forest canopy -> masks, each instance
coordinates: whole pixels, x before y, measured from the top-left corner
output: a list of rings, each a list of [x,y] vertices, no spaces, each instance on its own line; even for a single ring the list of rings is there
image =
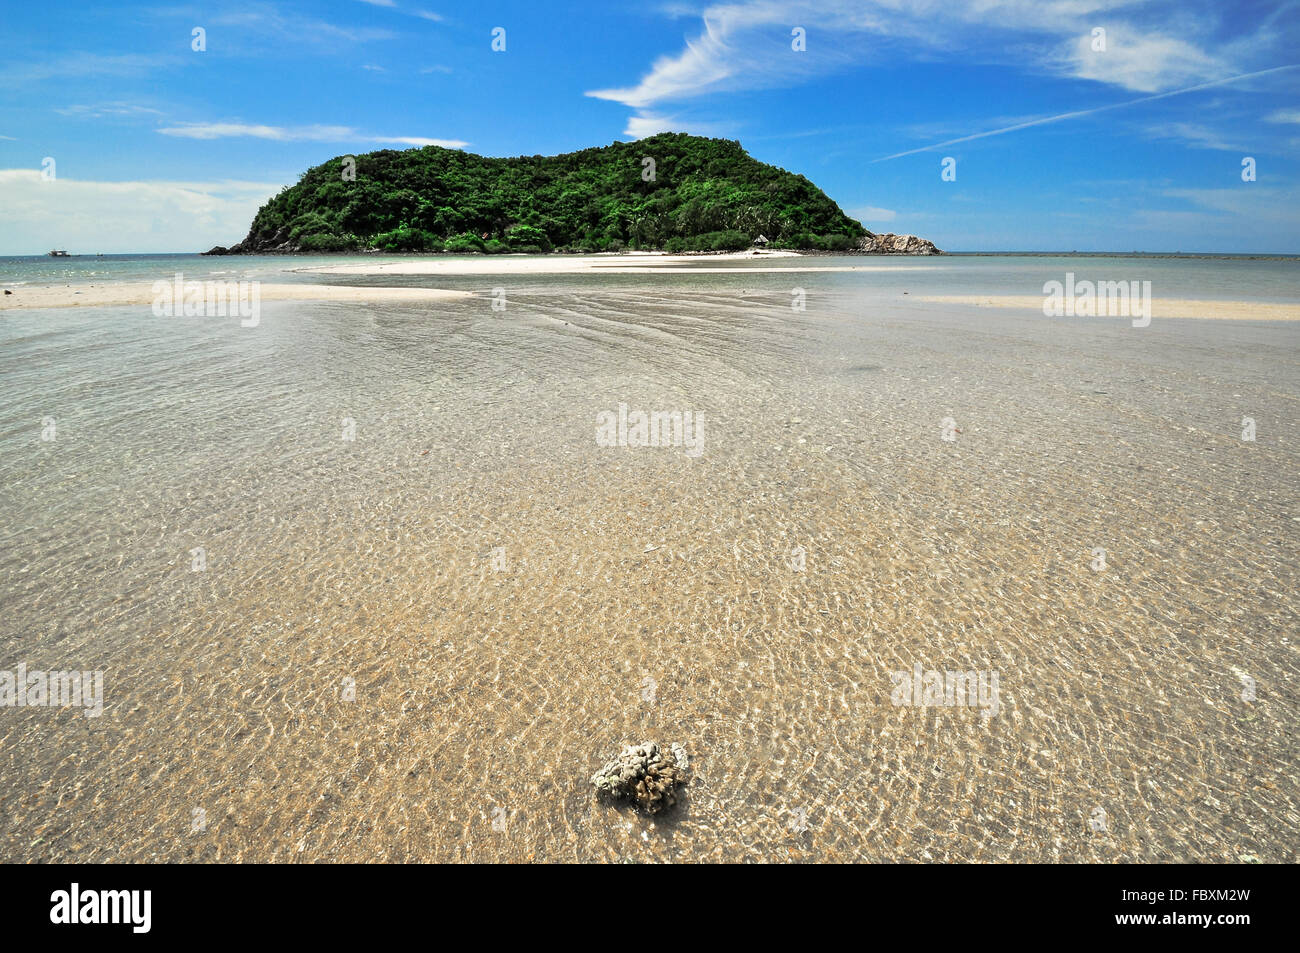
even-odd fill
[[[676,251],[745,249],[761,234],[773,248],[848,250],[868,232],[806,178],[755,160],[735,141],[664,132],[650,138],[559,155],[493,158],[436,146],[338,157],[310,169],[258,210],[247,238],[230,252],[289,251],[352,251],[545,252],[554,251],[595,252],[637,249]]]

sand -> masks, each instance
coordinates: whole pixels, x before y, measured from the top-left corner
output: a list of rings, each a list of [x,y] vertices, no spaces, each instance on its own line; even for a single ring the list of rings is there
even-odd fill
[[[469,258],[422,257],[366,263],[352,263],[300,269],[303,273],[341,275],[520,275],[605,274],[728,274],[737,272],[737,264],[745,263],[745,274],[816,272],[914,271],[938,266],[873,262],[859,265],[814,264],[820,258],[808,257],[806,262],[766,268],[753,264],[768,259],[806,258],[797,252],[772,251],[711,255],[632,254],[588,256],[500,256]]]
[[[1300,304],[1250,301],[1194,299],[1152,297],[1151,318],[1193,318],[1223,320],[1247,320],[1292,321],[1300,320]],[[1027,309],[1042,313],[1043,295],[924,295],[914,297],[917,301],[940,304],[953,304],[1010,309]]]
[[[427,257],[285,269],[300,274],[339,276],[468,276],[634,274],[659,273],[686,274],[733,274],[742,262],[748,274],[917,270],[931,266],[911,264],[823,265],[788,265],[766,268],[753,264],[759,260],[801,258],[800,253],[780,250],[703,256],[648,253],[586,256],[507,256],[456,258]],[[0,295],[0,310],[150,305],[155,299],[152,281],[19,286],[9,287],[12,294]],[[261,282],[261,301],[309,300],[368,303],[443,300],[470,296],[473,292],[419,287],[387,287]],[[209,280],[209,276],[194,274],[192,280]]]
[[[1294,863],[1300,842],[1297,473],[1300,324],[1051,320],[1006,310],[872,302],[878,286],[810,297],[807,312],[792,312],[785,282],[608,281],[598,275],[514,295],[502,313],[483,294],[426,308],[282,306],[295,320],[264,321],[253,334],[232,321],[49,321],[9,314],[0,398],[0,668],[104,670],[103,716],[46,707],[0,708],[0,857],[12,862],[239,861],[874,861]],[[588,778],[624,744],[651,739],[685,744],[694,775],[677,810],[652,819],[596,801]],[[597,444],[596,415],[619,404],[700,412],[706,422],[704,455]],[[998,673],[1000,710],[894,705],[893,676],[924,670]],[[58,440],[39,439],[44,415],[58,419]],[[1241,439],[1243,416],[1258,421],[1257,440]]]
[[[153,290],[153,282],[120,282],[102,284],[43,286],[20,286],[11,290],[12,294],[0,295],[0,310],[151,305],[156,296]],[[281,283],[261,283],[259,291],[261,301],[307,300],[357,302],[363,303],[451,299],[471,296],[469,292],[423,288],[357,287],[333,285]]]

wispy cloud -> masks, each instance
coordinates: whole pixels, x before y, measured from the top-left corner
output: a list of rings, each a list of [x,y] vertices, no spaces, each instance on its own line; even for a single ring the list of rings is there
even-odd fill
[[[407,136],[388,136],[364,134],[350,126],[317,125],[290,127],[228,122],[224,123],[184,123],[157,129],[158,133],[169,136],[201,140],[210,140],[232,138],[254,138],[278,141],[317,141],[340,142],[393,143],[417,146],[432,145],[455,149],[468,145],[467,141]]]
[[[1277,110],[1265,117],[1265,121],[1272,123],[1283,124],[1300,124],[1300,109],[1286,109],[1282,110]]]
[[[846,214],[861,221],[864,225],[868,225],[873,222],[891,222],[897,217],[897,212],[891,209],[868,206],[863,206],[845,210]]]
[[[1242,187],[1215,189],[1167,188],[1161,192],[1167,197],[1183,200],[1202,208],[1234,215],[1270,213],[1294,222],[1294,209],[1296,205],[1296,190],[1262,187],[1243,188]]]
[[[645,138],[663,132],[678,132],[704,136],[719,137],[735,135],[735,124],[719,122],[702,122],[673,116],[651,115],[640,114],[629,118],[624,134],[635,139]]]
[[[83,52],[71,52],[58,57],[32,63],[24,63],[12,60],[0,70],[0,84],[11,85],[67,79],[141,76],[155,69],[176,66],[181,60],[176,56],[129,54],[106,55]]]
[[[457,140],[449,140],[415,137],[373,137],[366,141],[381,143],[396,143],[419,147],[428,146],[438,146],[451,149],[459,149],[469,144],[468,142]]]
[[[1253,184],[1247,187],[1216,189],[1166,189],[1160,194],[1188,207],[1181,208],[1155,208],[1140,210],[1133,218],[1132,227],[1146,229],[1163,228],[1189,236],[1211,234],[1226,228],[1239,228],[1248,221],[1250,228],[1289,237],[1282,239],[1274,250],[1285,251],[1297,240],[1297,223],[1293,210],[1300,202],[1300,192],[1293,188],[1270,188]]]
[[[1241,47],[1220,43],[1209,53],[1214,16],[1172,18],[1129,0],[795,0],[739,0],[706,6],[700,14],[702,30],[679,52],[658,58],[635,85],[589,90],[587,96],[620,103],[638,111],[638,119],[651,119],[663,104],[729,91],[788,86],[871,62],[902,66],[909,61],[961,55],[967,62],[998,62],[1034,73],[1090,80],[1138,92],[1156,92],[1240,73],[1231,54]],[[796,24],[806,30],[806,52],[791,49],[791,32]],[[1107,45],[1104,52],[1094,51],[1092,29],[1104,21]],[[1116,18],[1114,10],[1123,8],[1131,19]]]
[[[257,3],[235,10],[227,10],[204,18],[215,27],[234,27],[240,30],[237,43],[223,45],[220,31],[209,29],[208,45],[210,50],[237,55],[253,55],[264,51],[267,43],[290,42],[296,50],[305,46],[325,50],[341,49],[361,44],[399,39],[400,34],[390,29],[349,24],[343,26],[288,10],[269,3]],[[193,10],[172,11],[193,18]]]
[[[394,0],[360,0],[360,2],[374,6],[381,7],[434,22],[442,22],[444,17],[435,12],[419,9],[410,9],[400,8]]]
[[[1089,108],[1036,119],[928,145],[882,157],[873,161],[880,162],[989,137],[1001,135],[1033,127],[1079,118],[1202,90],[1254,78],[1300,68],[1300,64],[1292,64],[1226,78],[1189,87],[1102,106]]]
[[[1186,122],[1172,122],[1146,125],[1141,132],[1149,139],[1173,141],[1197,148],[1237,152],[1243,151],[1242,147],[1222,138],[1218,133],[1202,125]]]
[[[1167,89],[1172,85],[1183,85],[1225,76],[1234,71],[1228,64],[1185,40],[1122,24],[1110,26],[1105,36],[1105,50],[1094,50],[1092,33],[1088,32],[1063,43],[1056,71],[1069,76],[1096,81],[1133,91],[1152,93]]]
[[[100,118],[141,116],[163,116],[162,110],[122,101],[115,101],[96,104],[78,104],[54,109],[57,114],[72,118]]]

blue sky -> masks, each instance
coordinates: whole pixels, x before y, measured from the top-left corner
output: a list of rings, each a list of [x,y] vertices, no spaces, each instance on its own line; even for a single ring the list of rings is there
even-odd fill
[[[5,7],[5,58],[0,68],[0,254],[33,254],[58,246],[85,253],[189,251],[241,240],[258,205],[310,166],[342,154],[436,142],[487,155],[552,154],[673,130],[738,139],[756,158],[806,175],[872,230],[916,233],[952,250],[1300,251],[1300,2],[1107,2],[1103,0],[887,0],[693,3],[441,3],[436,0],[331,0],[315,3],[270,1],[168,6],[81,2]],[[1244,157],[1255,159],[1256,180],[1242,181]],[[505,28],[505,52],[491,49],[495,27]],[[941,178],[944,158],[955,159],[956,181]],[[193,50],[193,29],[205,30],[206,50]],[[796,26],[806,35],[806,50],[791,49]],[[41,178],[46,158],[54,159],[54,179]]]

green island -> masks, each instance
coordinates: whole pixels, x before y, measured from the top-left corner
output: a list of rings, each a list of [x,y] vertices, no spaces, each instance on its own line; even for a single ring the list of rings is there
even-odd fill
[[[259,210],[244,241],[230,248],[216,247],[207,254],[306,253],[367,251],[477,253],[591,253],[648,250],[675,252],[736,251],[757,244],[776,249],[935,254],[932,244],[905,235],[912,243],[882,243],[805,177],[755,160],[735,141],[664,132],[653,137],[554,156],[488,157],[436,146],[337,157],[307,170],[296,184],[286,187]]]

